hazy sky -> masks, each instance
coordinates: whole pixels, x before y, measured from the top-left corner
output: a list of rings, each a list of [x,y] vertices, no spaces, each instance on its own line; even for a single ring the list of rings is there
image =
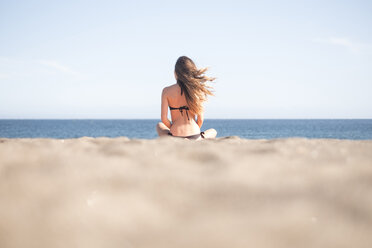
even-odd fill
[[[215,94],[206,105],[205,118],[372,118],[372,1],[233,1],[87,1],[18,1],[0,0],[0,118],[160,118],[160,99],[162,87],[175,83],[173,74],[174,64],[179,56],[186,55],[193,59],[199,67],[210,66],[209,75],[218,77],[214,84]]]

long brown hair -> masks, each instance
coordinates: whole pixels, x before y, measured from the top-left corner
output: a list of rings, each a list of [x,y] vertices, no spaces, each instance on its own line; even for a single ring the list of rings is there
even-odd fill
[[[210,91],[214,89],[210,86],[206,85],[206,81],[212,81],[216,78],[208,77],[204,74],[207,70],[207,68],[198,69],[193,61],[189,58],[185,56],[178,57],[175,67],[175,71],[177,78],[177,83],[181,89],[181,94],[184,93],[188,107],[193,114],[201,114],[203,111],[203,107],[202,103],[207,100],[207,95],[213,95],[212,91]]]

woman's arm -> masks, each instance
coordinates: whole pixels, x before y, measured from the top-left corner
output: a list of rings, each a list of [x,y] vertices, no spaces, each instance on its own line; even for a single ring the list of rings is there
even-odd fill
[[[197,116],[197,121],[196,121],[199,127],[200,128],[201,128],[204,120],[204,114],[202,113]]]
[[[168,102],[166,94],[166,88],[164,88],[162,92],[161,103],[161,121],[169,128],[171,127],[171,123],[168,118]]]

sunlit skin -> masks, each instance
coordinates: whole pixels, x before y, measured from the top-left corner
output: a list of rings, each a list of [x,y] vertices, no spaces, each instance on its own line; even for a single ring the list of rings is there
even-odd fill
[[[181,87],[177,84],[172,85],[164,88],[162,92],[161,103],[161,121],[157,125],[157,131],[159,136],[164,136],[171,132],[175,136],[187,136],[197,134],[199,134],[204,120],[204,112],[198,115],[194,115],[194,117],[190,111],[188,111],[189,117],[189,121],[184,110],[182,115],[180,111],[171,111],[171,120],[168,119],[168,114],[169,106],[176,107],[187,106],[185,94],[181,94]],[[209,129],[205,131],[204,138],[215,138],[217,134],[216,129]],[[177,77],[175,73],[175,77],[177,81]]]

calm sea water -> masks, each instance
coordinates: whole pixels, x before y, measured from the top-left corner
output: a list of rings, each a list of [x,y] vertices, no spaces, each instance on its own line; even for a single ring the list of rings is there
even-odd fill
[[[358,119],[352,120],[334,119],[330,120],[326,119],[300,120],[281,120],[269,119],[265,120],[233,119],[209,119],[204,122],[202,130],[210,128],[215,128],[218,132],[218,137],[227,136],[237,136],[250,139],[266,139],[292,137],[323,138],[352,139],[372,139],[372,119]],[[159,120],[153,119],[147,119],[145,120],[0,120],[0,137],[13,138],[18,138],[22,137],[29,138],[43,137],[52,138],[74,138],[86,136],[95,137],[113,137],[126,136],[130,138],[140,138],[151,139],[157,137],[155,126]]]
[[[372,119],[340,120],[270,120],[243,120],[231,119],[227,120],[215,119],[205,120],[202,130],[210,128],[215,128],[218,132],[218,137],[227,136],[238,136],[242,138],[253,139],[267,139],[291,137],[322,138],[349,139],[372,139]],[[63,139],[68,138],[76,138],[85,136],[96,137],[114,137],[125,136],[132,138],[152,139],[157,137],[155,126],[159,120],[154,119],[152,120],[0,120],[0,137],[11,138],[34,138],[38,137]]]

